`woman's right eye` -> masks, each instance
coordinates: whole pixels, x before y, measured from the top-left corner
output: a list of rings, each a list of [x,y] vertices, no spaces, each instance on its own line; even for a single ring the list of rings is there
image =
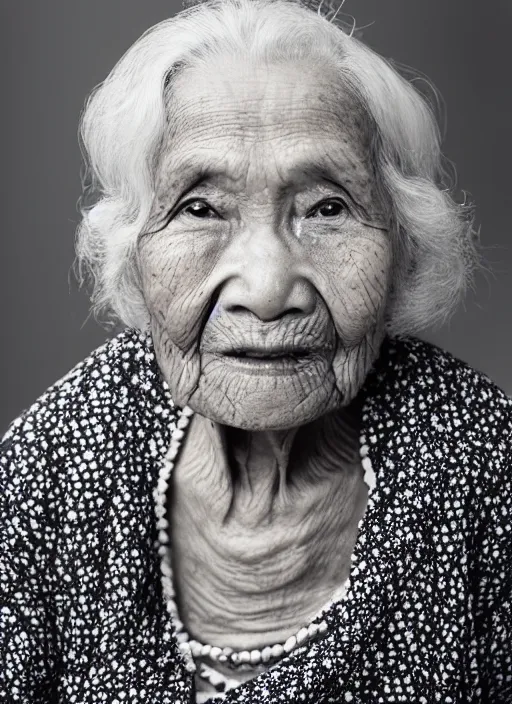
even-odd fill
[[[204,219],[218,217],[217,213],[213,209],[207,202],[197,199],[183,204],[179,209],[177,215],[184,214],[197,218]]]

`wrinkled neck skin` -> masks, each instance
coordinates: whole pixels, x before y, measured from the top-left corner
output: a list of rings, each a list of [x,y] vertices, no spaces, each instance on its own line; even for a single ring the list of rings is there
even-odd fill
[[[310,620],[348,576],[358,525],[366,506],[367,494],[358,457],[358,412],[353,403],[350,408],[325,416],[306,426],[286,430],[252,432],[220,425],[199,415],[194,416],[173,475],[169,514],[176,585],[181,616],[189,633],[198,640],[222,647],[249,650],[284,641]]]

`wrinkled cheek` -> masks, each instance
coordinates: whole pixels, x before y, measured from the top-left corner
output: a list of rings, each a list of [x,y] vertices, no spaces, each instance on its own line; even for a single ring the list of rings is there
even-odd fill
[[[171,249],[167,238],[156,236],[139,250],[139,262],[143,291],[150,318],[150,324],[157,360],[175,401],[178,405],[185,405],[197,386],[201,370],[201,362],[199,354],[199,340],[214,291],[208,287],[208,281],[216,260],[211,246],[206,253],[201,253],[192,243],[175,241]]]
[[[341,346],[337,348],[332,364],[333,373],[337,390],[345,405],[354,399],[363,385],[367,376],[377,357],[380,345],[384,337],[384,328],[376,325],[371,331],[367,331],[365,336],[358,345],[347,348]]]
[[[201,359],[195,348],[184,352],[173,341],[166,328],[151,320],[151,332],[153,340],[156,358],[164,379],[169,386],[173,400],[179,406],[188,405],[190,399],[197,389],[201,374]]]
[[[379,291],[372,288],[372,284],[368,283],[362,291],[360,286],[352,290],[340,289],[331,306],[331,311],[339,342],[345,348],[357,347],[365,338],[367,334],[377,327],[382,316],[382,311],[385,304],[384,298]]]
[[[337,334],[339,344],[346,348],[357,347],[372,331],[383,323],[389,295],[391,264],[391,248],[387,236],[382,235],[377,237],[355,238],[340,246],[330,248],[330,258],[327,253],[323,259],[324,265],[317,263],[317,270],[322,273],[318,281],[318,288],[325,301],[331,315]]]
[[[219,253],[211,240],[204,238],[197,242],[192,238],[181,237],[174,240],[161,236],[150,241],[140,252],[140,265],[144,296],[149,313],[154,325],[163,329],[171,340],[183,353],[197,345],[199,336],[214,293],[213,286],[209,284]]]
[[[332,362],[332,367],[338,390],[345,403],[353,399],[358,392],[376,358],[385,333],[385,314],[389,298],[391,263],[391,249],[387,238],[379,238],[353,242],[351,247],[333,249],[339,256],[329,259],[329,266],[323,270],[323,283],[320,279],[318,285],[331,315],[337,334],[336,352]]]

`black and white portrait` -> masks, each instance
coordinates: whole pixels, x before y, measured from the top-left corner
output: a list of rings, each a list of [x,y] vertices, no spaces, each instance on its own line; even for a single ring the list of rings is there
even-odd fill
[[[492,10],[469,4],[318,0],[185,0],[184,5],[128,3],[52,4],[3,9],[10,55],[4,136],[6,148],[5,308],[3,440],[0,445],[0,700],[27,704],[384,703],[512,704],[512,373],[509,361],[511,292],[508,202],[512,100],[508,82],[510,11],[497,1]]]

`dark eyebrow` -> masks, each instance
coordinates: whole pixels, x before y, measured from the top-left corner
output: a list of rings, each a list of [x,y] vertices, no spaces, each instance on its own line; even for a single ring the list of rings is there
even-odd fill
[[[204,184],[213,181],[218,178],[232,178],[224,170],[215,166],[211,167],[207,165],[202,166],[191,166],[189,169],[185,169],[186,173],[183,184],[172,206],[173,209],[178,202],[188,195],[192,191]]]
[[[305,178],[317,177],[321,180],[324,180],[343,188],[339,182],[342,172],[341,167],[336,169],[336,160],[331,156],[326,155],[316,160],[311,160],[305,159],[291,166],[288,172],[288,179],[291,183],[299,177],[307,177]],[[209,160],[202,164],[191,161],[187,161],[179,166],[178,169],[185,172],[186,193],[199,185],[204,181],[221,177],[229,179],[236,180],[236,176],[232,176],[223,169],[219,167],[217,162]]]
[[[343,178],[340,178],[341,169],[339,173],[328,164],[324,162],[316,163],[311,162],[303,165],[299,165],[292,170],[292,174],[295,173],[299,174],[307,180],[311,178],[326,182],[335,188],[342,191],[353,204],[354,206],[358,208],[363,216],[369,219],[369,215],[363,205],[355,197],[349,188],[343,182]]]
[[[288,183],[282,186],[283,191],[288,189],[299,181],[305,182],[316,179],[320,181],[324,181],[343,191],[356,203],[354,198],[347,187],[343,185],[338,173],[328,165],[324,163],[304,162],[292,167],[289,172]],[[180,193],[179,200],[185,196],[200,185],[208,181],[220,177],[231,178],[224,170],[214,167],[205,166],[203,167],[192,167],[190,170],[190,176],[185,180],[186,188]]]
[[[185,188],[182,192],[181,190],[176,203],[192,191],[205,182],[222,174],[221,170],[213,170],[206,168],[202,168],[193,171],[190,176],[185,182]]]

